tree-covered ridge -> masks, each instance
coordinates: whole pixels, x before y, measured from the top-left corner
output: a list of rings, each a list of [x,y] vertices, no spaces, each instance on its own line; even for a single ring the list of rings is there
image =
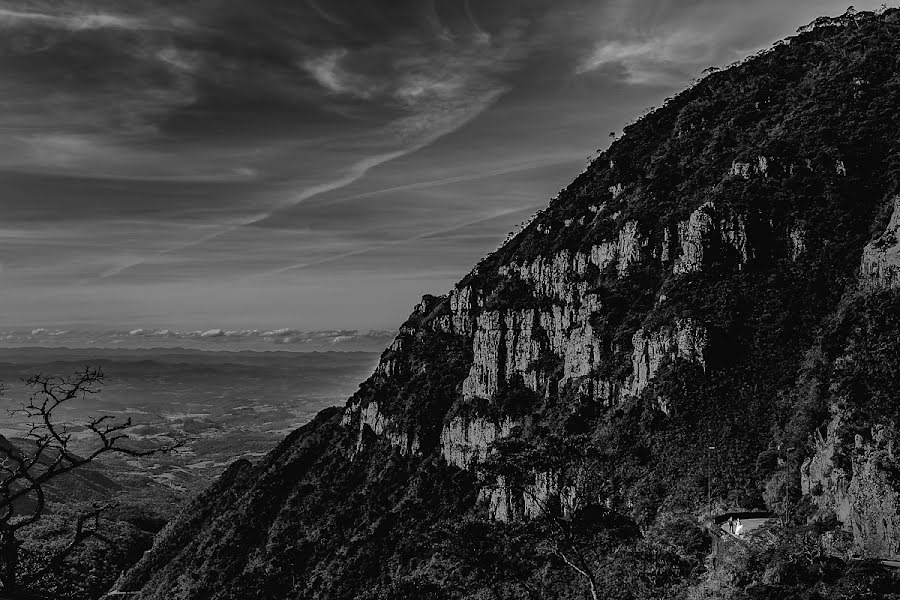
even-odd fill
[[[593,244],[613,238],[624,223],[635,218],[650,236],[662,236],[664,229],[683,219],[705,201],[716,201],[738,210],[752,209],[758,222],[777,226],[773,240],[785,244],[784,235],[796,221],[808,222],[811,228],[827,224],[828,214],[818,214],[822,197],[850,192],[860,199],[870,196],[880,198],[896,190],[896,144],[892,136],[898,76],[896,67],[898,14],[893,10],[880,15],[860,16],[853,26],[818,26],[732,68],[713,73],[624,129],[624,134],[567,187],[515,239],[482,261],[471,277],[490,276],[495,267],[512,261],[525,262],[560,249],[583,250]],[[779,248],[765,248],[756,258],[772,258]],[[865,222],[867,234],[871,214],[860,214],[856,220]],[[747,165],[735,174],[734,165]],[[831,231],[815,229],[824,235]]]

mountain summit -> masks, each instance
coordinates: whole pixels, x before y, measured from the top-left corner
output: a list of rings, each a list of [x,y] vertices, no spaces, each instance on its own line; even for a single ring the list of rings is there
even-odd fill
[[[325,410],[257,464],[240,461],[173,519],[141,561],[116,586],[144,600],[206,599],[385,598],[883,598],[899,587],[879,562],[900,556],[900,464],[895,449],[900,383],[900,10],[819,19],[796,36],[729,69],[714,72],[638,121],[500,249],[485,258],[446,296],[426,296],[415,308],[375,370],[343,409]],[[764,535],[738,537],[712,561],[708,557],[717,514],[765,514]]]

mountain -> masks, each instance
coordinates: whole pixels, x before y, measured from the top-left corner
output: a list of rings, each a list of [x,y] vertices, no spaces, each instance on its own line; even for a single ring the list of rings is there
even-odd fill
[[[425,296],[346,408],[325,410],[257,463],[240,460],[168,524],[149,551],[116,585],[143,600],[341,598],[897,598],[898,580],[877,561],[900,555],[900,463],[893,448],[900,409],[900,146],[900,10],[819,19],[796,36],[726,70],[714,72],[638,121],[500,249],[482,260],[447,296]],[[715,566],[707,560],[710,517],[731,511],[772,511],[764,536],[734,546]]]

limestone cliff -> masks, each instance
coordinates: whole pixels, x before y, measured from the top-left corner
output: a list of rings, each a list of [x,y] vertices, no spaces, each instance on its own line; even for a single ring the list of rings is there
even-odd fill
[[[741,268],[750,258],[752,251],[748,245],[745,221],[744,217],[738,214],[720,213],[712,202],[707,202],[694,211],[687,220],[678,223],[678,236],[681,247],[681,253],[674,266],[674,272],[682,274],[696,272],[702,269],[705,255],[711,247],[726,248],[733,252],[737,267]]]
[[[640,234],[636,222],[628,221],[619,229],[615,242],[595,244],[586,252],[563,251],[520,264],[514,260],[498,267],[499,276],[519,284],[518,293],[528,297],[533,307],[517,309],[495,309],[487,291],[465,284],[448,295],[444,314],[430,325],[434,330],[461,338],[471,349],[472,363],[457,402],[460,407],[479,401],[491,403],[512,378],[520,378],[526,388],[544,397],[569,387],[585,398],[615,406],[644,392],[661,366],[681,358],[705,366],[704,353],[709,340],[702,322],[682,316],[650,332],[639,328],[631,338],[631,348],[611,348],[592,318],[603,310],[603,304],[590,279],[589,269],[598,274],[608,270],[617,278],[627,277],[630,266],[654,259],[650,239]],[[484,460],[492,443],[508,435],[515,421],[508,417],[493,421],[484,414],[449,417],[440,435],[440,449],[447,463],[464,469]],[[363,430],[367,428],[409,453],[419,449],[415,437],[381,413],[377,402],[351,402],[346,409],[344,424],[359,430],[358,444],[362,444]],[[736,244],[746,262],[746,235],[733,236],[734,231],[744,232],[739,219],[716,221],[715,231],[698,226],[695,216],[679,226],[677,240],[691,238],[683,243],[701,256],[695,262],[699,270],[704,250],[724,240]],[[622,379],[611,379],[598,373],[598,366],[616,352],[630,353],[631,373]],[[404,333],[385,351],[374,377],[389,378],[400,374],[397,356],[403,351]],[[527,497],[514,508],[508,499],[494,500],[491,512],[505,519],[517,511],[521,517],[536,513]],[[677,274],[686,272],[677,260],[673,266],[662,261],[661,266]],[[693,214],[707,214],[712,208],[705,204]],[[738,223],[737,229],[722,228],[722,223]],[[423,303],[414,314],[424,314],[426,307]]]
[[[801,489],[824,514],[833,513],[846,531],[852,534],[854,553],[871,558],[900,558],[900,462],[894,453],[897,423],[895,410],[880,411],[876,418],[860,423],[860,407],[854,402],[849,389],[838,384],[832,386],[829,410],[830,419],[825,428],[814,433],[814,452],[803,463],[801,469]],[[896,237],[900,224],[899,198],[894,197],[889,204],[891,215],[886,228],[862,249],[859,271],[860,287],[867,301],[890,292],[900,284],[900,244]],[[838,382],[852,377],[868,359],[865,346],[851,337],[841,355],[833,363],[833,375]],[[883,344],[856,325],[857,334],[866,338],[865,342],[882,349]],[[863,318],[870,309],[863,303],[847,320]],[[892,334],[888,331],[877,331],[878,335]]]
[[[860,555],[872,558],[900,558],[900,487],[897,475],[900,471],[900,460],[895,456],[893,447],[894,437],[893,431],[881,426],[874,427],[864,436],[847,432],[840,407],[833,407],[833,418],[828,424],[826,436],[818,435],[816,441],[816,452],[804,461],[801,468],[802,491],[820,508],[834,513],[847,531],[852,534],[854,550]]]
[[[872,290],[897,287],[900,283],[900,240],[898,236],[900,229],[900,195],[893,200],[890,220],[883,234],[877,239],[867,244],[863,251],[862,259],[860,268],[861,284],[865,289]]]

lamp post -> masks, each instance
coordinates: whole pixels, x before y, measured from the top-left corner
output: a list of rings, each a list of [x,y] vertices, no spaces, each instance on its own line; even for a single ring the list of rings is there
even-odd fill
[[[796,450],[795,446],[785,449],[785,477],[784,486],[785,490],[784,507],[784,525],[787,526],[789,518],[789,494],[791,470],[790,463],[790,453]]]
[[[708,479],[708,496],[707,500],[708,506],[708,511],[712,517],[711,494],[711,489],[712,473],[711,464],[712,452],[716,450],[716,446],[710,445],[708,448],[708,459],[707,463]]]

